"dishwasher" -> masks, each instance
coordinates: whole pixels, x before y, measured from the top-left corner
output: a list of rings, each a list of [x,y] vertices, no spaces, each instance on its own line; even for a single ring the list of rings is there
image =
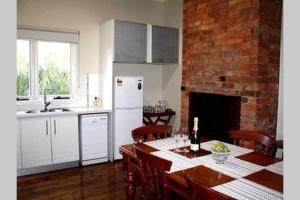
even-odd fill
[[[104,162],[108,162],[108,119],[107,114],[88,114],[86,115],[80,115],[80,159],[81,165],[86,165]]]

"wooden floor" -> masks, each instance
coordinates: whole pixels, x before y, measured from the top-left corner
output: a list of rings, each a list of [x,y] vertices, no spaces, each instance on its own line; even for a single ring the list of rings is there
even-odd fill
[[[17,199],[24,200],[30,199],[31,200],[46,200],[50,199],[61,200],[65,199],[78,200],[86,199],[109,200],[119,200],[126,199],[124,188],[124,178],[122,166],[122,162],[117,162],[115,163],[110,163],[93,165],[84,167],[80,167],[32,175],[25,176],[17,178]]]

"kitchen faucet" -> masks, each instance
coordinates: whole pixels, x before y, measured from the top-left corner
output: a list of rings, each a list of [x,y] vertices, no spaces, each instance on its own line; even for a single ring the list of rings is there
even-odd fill
[[[47,91],[52,91],[52,89],[44,89],[44,112],[45,112],[49,109],[47,107],[49,106],[51,102],[49,100],[47,103],[46,92]]]

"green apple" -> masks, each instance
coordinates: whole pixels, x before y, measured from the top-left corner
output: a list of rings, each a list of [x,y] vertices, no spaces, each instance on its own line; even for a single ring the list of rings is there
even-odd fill
[[[221,153],[225,153],[230,152],[230,150],[224,143],[220,142],[217,143],[212,145],[212,151]]]

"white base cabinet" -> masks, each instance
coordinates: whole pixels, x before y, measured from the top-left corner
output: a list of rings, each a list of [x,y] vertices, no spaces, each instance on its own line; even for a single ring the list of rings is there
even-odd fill
[[[20,120],[21,140],[21,144],[22,158],[23,168],[27,168],[40,166],[52,164],[51,147],[50,119],[49,117],[40,117],[38,118],[26,118]]]
[[[51,127],[53,127],[52,134],[52,150],[53,164],[54,164],[79,160],[79,151],[78,128],[78,117],[77,115],[75,116],[55,116],[51,117]]]
[[[78,119],[77,115],[65,115],[63,116],[40,117],[24,118],[20,119],[21,146],[22,160],[23,168],[29,168],[61,163],[79,160],[78,126]]]
[[[17,138],[16,136],[17,142],[17,169],[22,169],[22,160],[21,147],[21,143],[20,128],[20,122],[18,118],[16,121],[16,128]]]

